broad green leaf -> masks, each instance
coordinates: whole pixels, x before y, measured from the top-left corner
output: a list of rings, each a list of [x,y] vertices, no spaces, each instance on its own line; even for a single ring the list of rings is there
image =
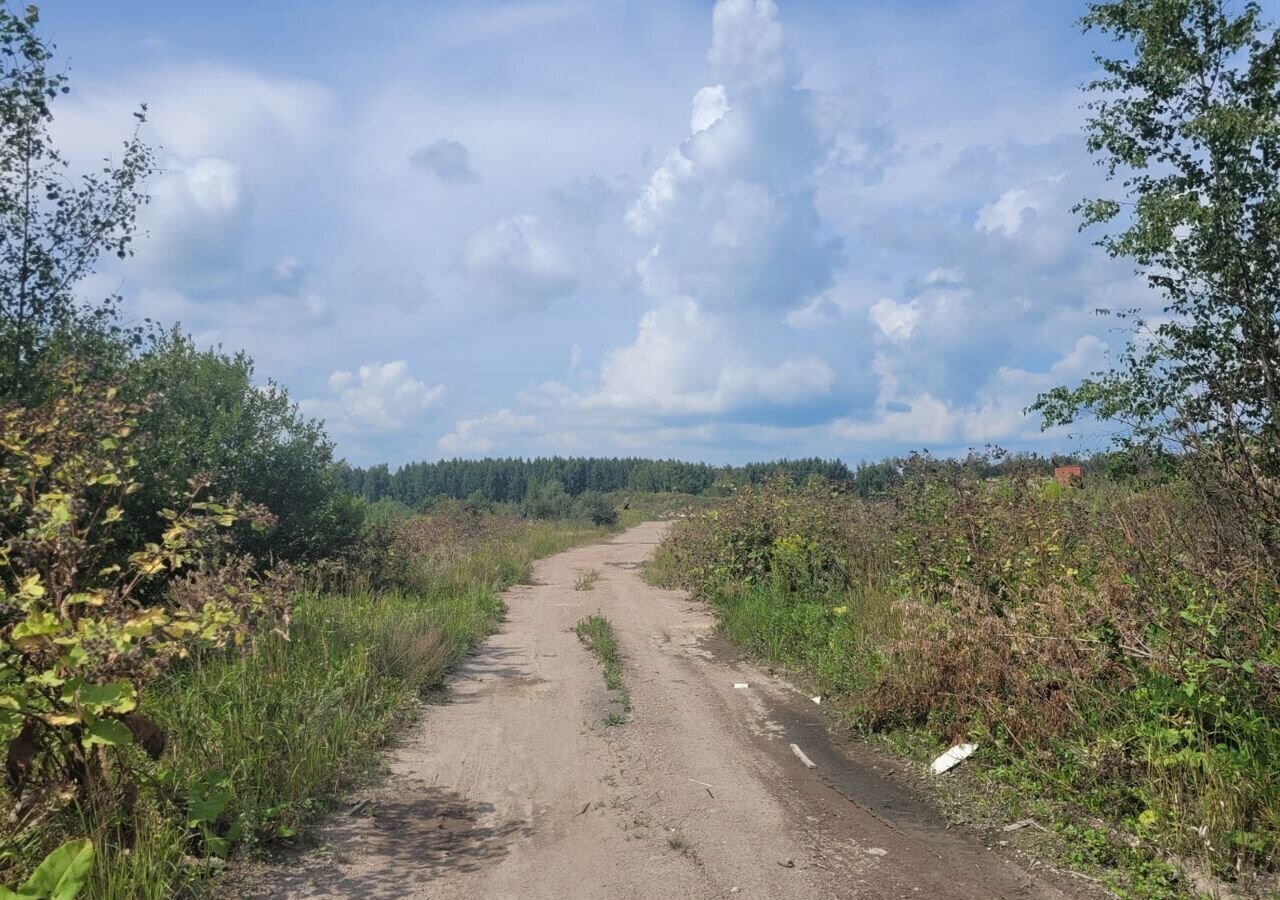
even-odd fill
[[[11,638],[14,645],[23,650],[33,649],[48,642],[48,635],[59,633],[62,629],[62,622],[51,613],[43,611],[34,611],[29,613],[26,619],[15,626],[11,634]]]
[[[202,779],[192,790],[189,811],[189,826],[193,827],[215,821],[228,805],[230,798],[230,793],[225,775],[215,774]]]
[[[19,585],[18,596],[22,599],[38,599],[44,596],[45,591],[39,574],[34,573],[21,578]]]
[[[132,733],[124,724],[114,719],[103,718],[96,720],[88,726],[85,735],[82,739],[82,743],[87,747],[95,745],[106,745],[111,746],[129,744],[133,741]]]
[[[92,841],[86,838],[67,842],[47,856],[15,896],[22,898],[43,898],[47,900],[74,900],[87,880],[92,868],[94,849]]]
[[[124,713],[129,712],[137,707],[137,690],[133,684],[123,679],[103,685],[85,684],[78,690],[78,701],[95,714],[101,714],[105,712]]]

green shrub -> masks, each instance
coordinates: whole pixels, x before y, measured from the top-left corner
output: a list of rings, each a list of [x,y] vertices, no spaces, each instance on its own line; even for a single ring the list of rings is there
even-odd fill
[[[530,485],[522,507],[525,515],[530,518],[547,520],[569,518],[572,506],[572,499],[559,481],[549,481]]]
[[[22,801],[20,816],[56,793],[99,804],[112,804],[128,784],[135,757],[126,750],[134,742],[159,757],[165,738],[139,707],[141,694],[171,663],[199,652],[239,645],[253,631],[288,622],[280,590],[253,577],[246,562],[227,559],[220,551],[217,529],[229,527],[245,514],[240,509],[196,498],[207,485],[197,479],[159,513],[165,524],[158,540],[122,557],[113,545],[114,534],[126,524],[125,499],[136,491],[137,418],[143,409],[120,401],[115,387],[81,385],[68,371],[62,392],[39,407],[10,406],[0,411],[0,493],[12,499],[0,512],[0,585],[0,738],[9,743],[6,765],[10,787]],[[247,514],[262,521],[266,512],[249,510]]]
[[[863,502],[820,483],[797,488],[781,483],[737,491],[724,505],[676,524],[658,551],[659,571],[713,602],[725,633],[753,651],[806,673],[862,727],[871,729],[924,728],[939,742],[978,738],[989,756],[1023,768],[1047,795],[1073,801],[1129,830],[1134,840],[1199,859],[1218,876],[1237,879],[1275,867],[1280,828],[1280,579],[1246,529],[1221,529],[1208,494],[1177,480],[1123,484],[1107,480],[1064,490],[1030,470],[1007,468],[999,478],[983,478],[985,461],[946,462],[919,456],[901,463],[902,479],[881,498]]]
[[[239,548],[261,560],[309,561],[334,555],[355,541],[361,530],[364,507],[342,487],[333,459],[333,446],[317,421],[304,418],[282,388],[272,382],[261,388],[254,383],[253,362],[243,353],[228,355],[215,350],[199,351],[191,340],[175,330],[161,337],[130,366],[126,387],[136,397],[149,399],[138,426],[148,439],[138,455],[137,479],[142,487],[130,500],[129,508],[143,513],[134,519],[146,523],[145,511],[157,508],[165,493],[197,473],[211,473],[213,490],[221,496],[239,495],[249,502],[266,506],[277,519],[270,530],[236,529]],[[154,535],[145,531],[139,539],[152,539]]]
[[[574,501],[572,507],[572,518],[585,521],[598,526],[612,526],[618,522],[618,512],[607,496],[599,492],[587,491],[579,495]]]

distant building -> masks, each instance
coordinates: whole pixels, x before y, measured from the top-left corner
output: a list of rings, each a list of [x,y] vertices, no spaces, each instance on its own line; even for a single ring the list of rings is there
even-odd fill
[[[1082,482],[1083,478],[1083,471],[1081,466],[1077,465],[1055,467],[1054,478],[1060,486],[1067,487]]]

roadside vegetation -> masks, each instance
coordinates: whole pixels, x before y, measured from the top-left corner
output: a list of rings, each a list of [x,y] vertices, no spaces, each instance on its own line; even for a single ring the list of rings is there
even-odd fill
[[[721,507],[675,524],[649,576],[683,585],[713,603],[725,634],[739,644],[800,674],[846,724],[868,732],[883,732],[931,754],[963,740],[979,744],[976,764],[1022,799],[1052,797],[1063,804],[1056,826],[1097,832],[1081,863],[1093,868],[1124,865],[1133,897],[1172,895],[1181,878],[1166,859],[1175,856],[1235,882],[1271,877],[1280,842],[1280,667],[1280,585],[1264,554],[1228,537],[1218,509],[1180,478],[1090,483],[1076,489],[1012,468],[1003,478],[979,478],[967,464],[919,457],[902,462],[902,481],[879,500],[863,501],[817,479],[800,489],[785,483],[745,489]],[[1011,822],[1037,811],[1025,805],[1008,810]]]
[[[608,690],[614,692],[614,702],[618,704],[620,712],[611,712],[605,719],[606,725],[617,725],[626,723],[625,713],[631,712],[630,695],[623,678],[622,657],[610,622],[603,615],[597,614],[582,619],[576,625],[575,632],[582,643],[597,656],[602,665],[604,682]]]

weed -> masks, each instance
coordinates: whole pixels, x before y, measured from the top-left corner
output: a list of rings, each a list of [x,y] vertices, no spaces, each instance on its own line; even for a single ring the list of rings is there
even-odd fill
[[[611,624],[604,616],[597,614],[581,619],[577,624],[575,630],[579,638],[602,662],[604,683],[609,690],[615,692],[615,702],[619,703],[623,713],[631,711],[630,696],[623,679],[622,659]],[[606,720],[609,725],[623,724],[625,720],[619,713],[610,713]]]
[[[600,577],[600,573],[594,569],[585,569],[578,572],[574,587],[576,591],[588,591],[593,590],[595,585]]]
[[[697,854],[694,848],[683,836],[676,834],[672,834],[667,841],[668,847],[683,856],[697,862]]]

